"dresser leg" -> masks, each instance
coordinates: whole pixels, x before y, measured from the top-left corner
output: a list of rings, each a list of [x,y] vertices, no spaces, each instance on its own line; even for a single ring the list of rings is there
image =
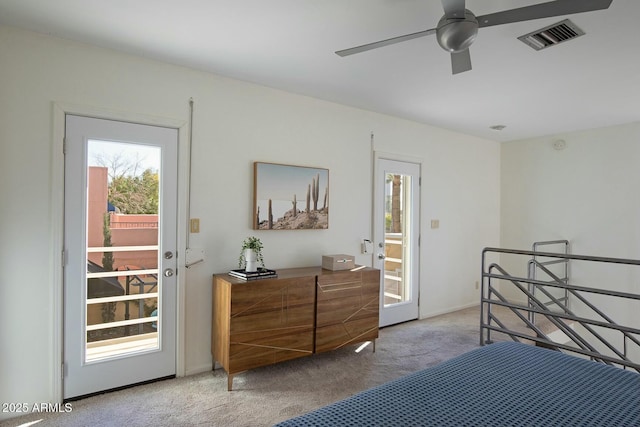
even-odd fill
[[[372,340],[373,348],[373,353],[375,353],[376,349],[376,340],[374,340],[376,339]]]
[[[228,385],[228,391],[232,391],[233,381],[233,374],[228,374],[227,387]]]

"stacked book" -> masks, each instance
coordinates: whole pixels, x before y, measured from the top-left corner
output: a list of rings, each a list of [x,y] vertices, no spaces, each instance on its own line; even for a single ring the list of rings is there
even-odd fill
[[[264,268],[260,268],[256,271],[252,272],[248,272],[243,269],[238,269],[230,270],[228,274],[234,277],[244,280],[253,280],[274,278],[278,278],[277,271]]]

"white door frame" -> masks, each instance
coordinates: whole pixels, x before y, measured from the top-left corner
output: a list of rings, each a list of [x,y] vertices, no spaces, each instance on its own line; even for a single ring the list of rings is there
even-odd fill
[[[52,359],[50,390],[53,401],[61,403],[63,399],[63,342],[64,322],[63,309],[64,305],[63,280],[64,210],[64,157],[65,115],[69,114],[173,128],[178,129],[178,206],[177,219],[178,229],[177,242],[178,270],[177,280],[176,357],[176,376],[184,376],[186,371],[185,318],[185,270],[185,261],[187,234],[187,214],[189,163],[188,121],[128,112],[124,112],[89,106],[52,102],[52,141],[51,188],[50,186],[52,227],[50,265],[52,284],[50,297],[52,318],[50,334],[54,353]]]

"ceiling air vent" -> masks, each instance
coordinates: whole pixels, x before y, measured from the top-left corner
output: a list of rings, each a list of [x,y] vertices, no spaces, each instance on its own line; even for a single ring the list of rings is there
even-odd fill
[[[562,21],[531,33],[518,37],[518,39],[522,41],[534,49],[539,50],[573,39],[585,34],[581,29],[568,19]]]

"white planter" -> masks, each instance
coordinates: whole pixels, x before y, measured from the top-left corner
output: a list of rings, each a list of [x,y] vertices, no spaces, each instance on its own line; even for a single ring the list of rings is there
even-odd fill
[[[256,252],[252,249],[245,249],[245,256],[246,264],[245,271],[250,272],[254,272],[258,270],[258,265],[257,256]]]

